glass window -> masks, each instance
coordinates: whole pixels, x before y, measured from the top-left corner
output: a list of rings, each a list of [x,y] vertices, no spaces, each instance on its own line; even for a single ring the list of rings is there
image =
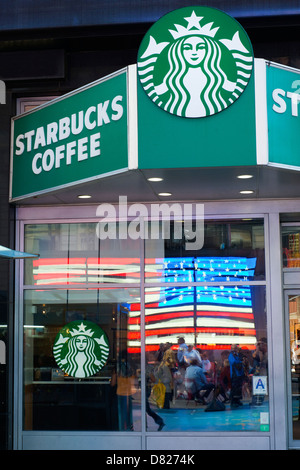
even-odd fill
[[[166,431],[269,431],[268,365],[265,294],[265,286],[238,286],[211,286],[146,289],[145,331],[148,396],[147,426],[149,431],[156,431],[163,421]],[[162,408],[158,407],[152,388],[160,380],[165,386],[165,396]],[[138,327],[137,312],[130,314],[130,323]],[[133,343],[137,346],[137,340]]]
[[[72,224],[29,224],[25,226],[25,251],[40,254],[39,259],[26,259],[25,264],[25,285],[41,286],[62,285],[108,282],[119,284],[126,282],[132,283],[139,282],[140,264],[138,240],[127,239],[123,240],[113,239],[100,240],[97,235],[97,223],[76,223]]]
[[[179,232],[175,220],[169,224],[169,232],[161,222],[154,224],[161,238],[145,238],[144,253],[139,239],[98,238],[97,223],[25,224],[25,251],[41,254],[38,260],[25,260],[24,321],[24,423],[26,430],[101,430],[142,431],[141,400],[146,398],[146,430],[151,431],[269,431],[269,417],[267,329],[265,291],[264,230],[263,220],[205,221],[203,246],[191,250],[191,238],[186,225]],[[140,258],[144,255],[146,289],[140,293]],[[145,391],[141,389],[144,379],[141,375],[141,356],[145,352]]]
[[[300,415],[300,295],[298,294],[288,295],[289,321],[290,345],[290,356],[291,362],[290,366],[291,374],[291,385],[292,407],[292,435],[294,440],[300,440],[300,423],[299,419]]]
[[[263,220],[204,221],[204,231],[203,246],[194,250],[190,243],[196,231],[195,222],[189,228],[174,221],[166,228],[161,224],[161,238],[145,240],[145,279],[147,287],[145,293],[145,329],[147,401],[147,430],[154,431],[162,428],[167,431],[269,431],[268,366],[265,286],[252,284],[265,279],[264,228]],[[157,401],[155,392],[158,382],[165,383],[163,405]],[[134,311],[132,317],[138,326],[138,312]]]
[[[129,346],[129,313],[131,304],[140,302],[139,291],[132,289],[103,289],[83,290],[25,290],[24,340],[24,430],[104,430],[141,431],[140,411],[140,352]]]
[[[282,226],[282,242],[283,264],[283,268],[300,268],[300,226]]]
[[[6,450],[8,447],[8,438],[7,434],[8,424],[8,379],[7,348],[7,303],[0,302],[0,367],[0,414],[1,418],[0,425],[0,450]]]
[[[168,225],[157,240],[148,238],[145,244],[145,282],[199,282],[263,280],[265,276],[264,229],[263,220],[238,221],[206,222],[203,227],[204,233],[204,243],[201,249],[193,250],[193,243],[191,239],[196,236],[198,229],[191,224],[190,229],[186,228],[183,223],[173,222],[167,222],[163,224]]]
[[[37,107],[47,103],[51,100],[55,99],[57,97],[55,96],[49,96],[47,97],[28,97],[18,98],[17,101],[17,115],[20,114],[31,111]]]

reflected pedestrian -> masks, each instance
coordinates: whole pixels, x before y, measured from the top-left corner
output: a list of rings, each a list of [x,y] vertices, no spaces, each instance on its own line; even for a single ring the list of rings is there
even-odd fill
[[[244,370],[243,359],[240,346],[236,344],[232,346],[231,352],[228,357],[228,360],[230,365],[231,387],[231,408],[234,409],[239,407],[243,405],[241,401],[242,397],[242,389],[244,378]]]
[[[146,413],[153,419],[156,424],[158,424],[158,431],[161,431],[165,425],[165,424],[162,418],[155,412],[151,409],[149,402],[149,398],[151,394],[151,390],[153,385],[156,381],[154,373],[153,366],[152,366],[148,363],[146,367]]]
[[[162,382],[166,388],[164,407],[164,409],[170,409],[170,402],[172,401],[173,389],[173,379],[172,370],[175,365],[175,359],[173,351],[171,349],[167,349],[164,354],[163,359],[160,365],[159,365],[155,374],[156,378]]]
[[[136,383],[136,377],[134,368],[129,360],[127,350],[121,352],[118,363],[116,379],[116,383],[117,387],[116,392],[118,399],[118,405],[119,427],[120,430],[129,431],[127,430],[133,431],[132,403],[133,396],[136,392],[135,381]],[[114,382],[112,378],[112,386]]]

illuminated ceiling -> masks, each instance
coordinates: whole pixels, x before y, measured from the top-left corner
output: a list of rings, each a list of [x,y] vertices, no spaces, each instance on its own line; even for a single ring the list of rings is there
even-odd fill
[[[50,205],[73,204],[97,204],[105,202],[118,203],[120,196],[127,196],[128,202],[186,201],[201,201],[255,199],[284,199],[300,197],[300,172],[270,167],[257,166],[255,167],[243,167],[164,169],[141,170],[131,171],[93,181],[80,186],[75,186],[50,193],[29,198],[19,202],[19,205]],[[239,174],[252,174],[252,179],[238,179]],[[164,180],[157,182],[150,182],[147,178],[156,176]],[[159,196],[160,192],[166,192],[172,195],[167,197]],[[89,195],[89,199],[77,199],[81,195]],[[244,194],[239,191],[254,191]]]

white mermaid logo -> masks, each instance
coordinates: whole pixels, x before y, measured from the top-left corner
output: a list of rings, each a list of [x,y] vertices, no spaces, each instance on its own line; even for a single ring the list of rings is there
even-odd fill
[[[170,113],[179,116],[191,118],[206,117],[222,111],[232,104],[242,94],[248,83],[251,76],[253,64],[252,46],[242,27],[233,19],[218,10],[216,19],[220,22],[220,14],[224,16],[226,21],[232,24],[227,34],[232,34],[228,39],[220,37],[222,30],[221,26],[213,27],[214,22],[205,22],[204,16],[197,16],[196,11],[205,15],[213,15],[217,10],[205,7],[179,9],[163,17],[164,30],[162,35],[157,27],[149,30],[142,43],[139,51],[138,70],[140,81],[145,91],[155,104]],[[166,28],[168,16],[170,23],[179,18],[188,25],[173,24],[174,29]],[[192,11],[190,16],[184,16],[188,11]],[[160,42],[160,38],[169,40]],[[176,18],[173,13],[178,13]]]
[[[80,378],[88,377],[93,375],[99,371],[105,364],[109,353],[109,346],[107,336],[101,328],[93,322],[83,321],[75,321],[68,324],[60,330],[54,342],[53,351],[54,357],[58,366],[70,376]]]

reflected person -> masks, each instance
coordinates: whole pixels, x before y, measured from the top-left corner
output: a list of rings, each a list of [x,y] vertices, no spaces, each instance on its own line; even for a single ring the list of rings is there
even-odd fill
[[[162,418],[155,412],[151,409],[149,402],[149,398],[151,394],[152,385],[156,382],[153,366],[152,366],[148,363],[146,366],[146,413],[153,419],[156,424],[158,424],[158,431],[161,431],[165,425],[165,424]]]

